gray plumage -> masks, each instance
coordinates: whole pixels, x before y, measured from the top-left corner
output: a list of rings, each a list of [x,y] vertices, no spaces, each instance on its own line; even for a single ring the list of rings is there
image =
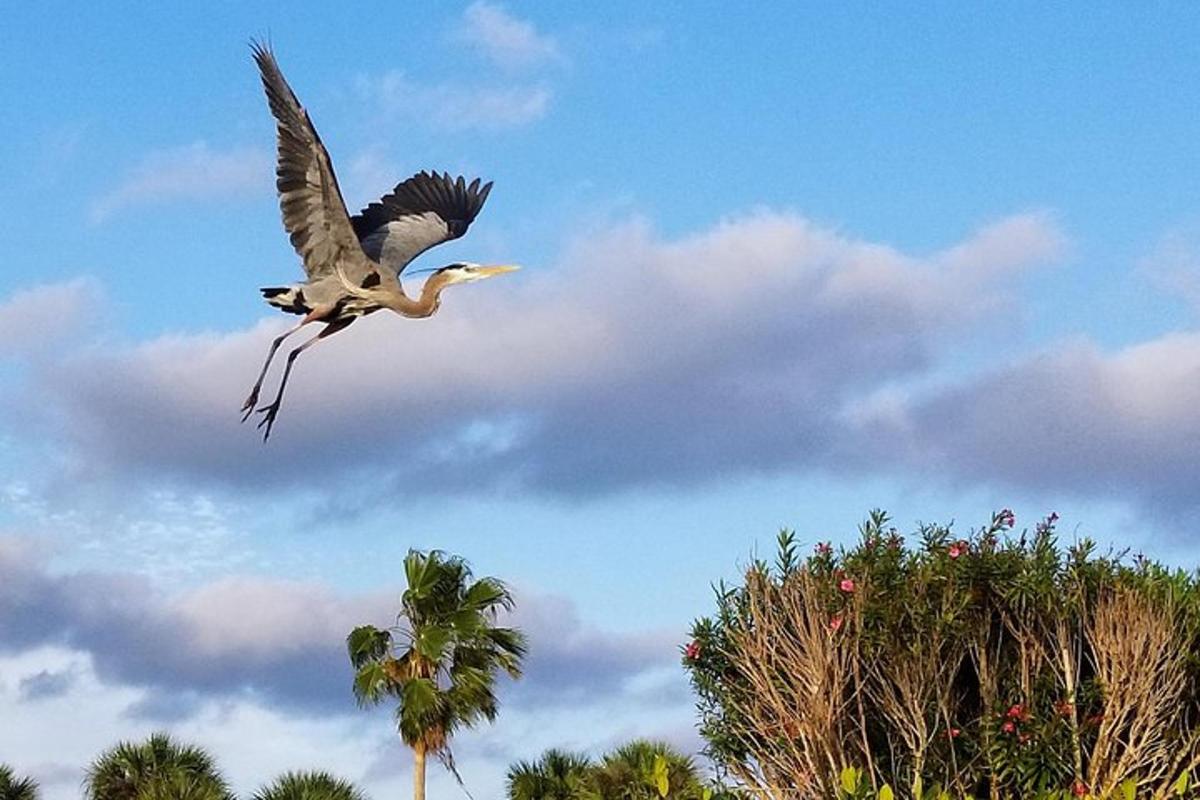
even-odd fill
[[[252,50],[277,128],[277,186],[283,223],[297,254],[301,257],[307,280],[291,286],[264,287],[261,292],[268,303],[284,311],[304,316],[301,322],[275,339],[253,389],[243,405],[243,422],[256,410],[263,413],[264,441],[269,437],[294,360],[308,347],[351,324],[356,318],[386,308],[407,317],[428,317],[438,310],[441,290],[450,285],[468,282],[511,271],[516,267],[457,263],[435,270],[415,299],[405,294],[399,275],[413,259],[435,245],[463,236],[482,208],[493,184],[450,177],[448,173],[421,172],[402,182],[389,193],[351,217],[347,210],[328,154],[307,113],[284,78],[269,47],[252,42]],[[259,392],[273,357],[285,338],[311,322],[325,323],[321,332],[290,352],[275,402],[255,410]]]

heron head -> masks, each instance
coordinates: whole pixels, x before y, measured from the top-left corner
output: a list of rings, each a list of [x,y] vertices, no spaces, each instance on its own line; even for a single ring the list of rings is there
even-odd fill
[[[515,265],[484,265],[467,262],[458,262],[438,269],[436,273],[445,276],[447,280],[447,285],[472,282],[517,270],[519,267]]]

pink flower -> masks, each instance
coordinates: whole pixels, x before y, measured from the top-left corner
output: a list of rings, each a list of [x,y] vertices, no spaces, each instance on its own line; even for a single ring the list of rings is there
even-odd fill
[[[947,551],[949,558],[953,559],[957,559],[967,551],[967,543],[962,541],[950,545]]]
[[[1032,717],[1029,711],[1023,704],[1014,704],[1005,712],[1005,717],[1011,720],[1027,721]]]
[[[1012,528],[1015,526],[1015,515],[1011,510],[1006,508],[1001,511],[997,516],[996,521],[1001,527]]]
[[[1086,783],[1080,780],[1075,780],[1071,787],[1071,793],[1077,797],[1082,797],[1087,796],[1090,790]]]
[[[1004,723],[1001,727],[1001,730],[1005,733],[1013,733],[1016,729],[1015,723],[1010,720]]]
[[[853,580],[849,578],[844,578],[839,582],[839,587],[842,592],[849,593],[853,593],[855,590],[855,584]]]
[[[961,734],[961,730],[957,728],[949,728],[946,733],[947,737],[951,739],[957,738]]]
[[[841,614],[836,614],[831,619],[829,625],[830,629],[835,632],[839,630],[845,620]]]
[[[701,651],[700,643],[694,640],[685,646],[685,656],[690,660],[694,660],[698,659]]]
[[[830,555],[833,549],[830,543],[824,542],[819,542],[814,547],[814,551],[817,555],[824,556]]]

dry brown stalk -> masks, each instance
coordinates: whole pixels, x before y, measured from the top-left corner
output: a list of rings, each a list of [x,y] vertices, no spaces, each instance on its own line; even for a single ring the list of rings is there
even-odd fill
[[[852,763],[846,750],[854,748],[852,734],[844,729],[851,700],[852,663],[857,656],[853,613],[846,613],[836,630],[822,600],[821,586],[806,571],[792,574],[779,586],[765,576],[753,571],[747,576],[748,620],[730,636],[732,652],[727,654],[747,686],[732,701],[744,729],[731,731],[745,746],[758,767],[746,777],[748,786],[773,798],[817,796],[820,787],[835,786],[842,769]]]
[[[965,655],[961,649],[948,645],[935,633],[923,640],[915,640],[891,658],[878,661],[872,667],[868,690],[885,720],[904,745],[908,755],[913,797],[919,797],[927,752],[939,727],[938,719],[947,715],[945,709],[950,708],[953,679]]]
[[[1048,661],[1063,690],[1066,710],[1061,712],[1066,719],[1071,731],[1071,737],[1074,777],[1078,780],[1083,780],[1083,755],[1079,722],[1078,699],[1078,687],[1080,676],[1080,639],[1073,628],[1070,620],[1065,616],[1060,615],[1055,618],[1050,630],[1050,651],[1056,655]]]
[[[1088,766],[1088,782],[1098,794],[1112,793],[1123,780],[1136,778],[1142,786],[1157,786],[1174,778],[1182,746],[1187,760],[1196,761],[1196,741],[1179,742],[1175,732],[1187,689],[1186,650],[1178,634],[1173,606],[1154,603],[1132,590],[1117,590],[1101,597],[1085,630],[1095,674],[1104,694],[1103,714]]]
[[[968,652],[974,664],[979,687],[981,705],[985,712],[998,706],[999,687],[1000,641],[993,642],[994,637],[990,634],[990,626],[983,625],[969,643]],[[1000,800],[999,782],[995,780],[994,765],[989,762],[989,800]],[[982,726],[983,753],[991,752],[991,731],[988,726]]]

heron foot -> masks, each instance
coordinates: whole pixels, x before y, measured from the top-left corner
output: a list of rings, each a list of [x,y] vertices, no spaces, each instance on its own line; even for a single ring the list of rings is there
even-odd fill
[[[243,423],[248,419],[253,412],[258,400],[259,390],[256,386],[252,391],[244,403],[241,409],[244,413],[241,422]]]
[[[269,437],[280,407],[280,400],[277,400],[269,405],[256,409],[257,413],[265,414],[256,427],[260,428],[265,428],[263,440],[265,443]]]

